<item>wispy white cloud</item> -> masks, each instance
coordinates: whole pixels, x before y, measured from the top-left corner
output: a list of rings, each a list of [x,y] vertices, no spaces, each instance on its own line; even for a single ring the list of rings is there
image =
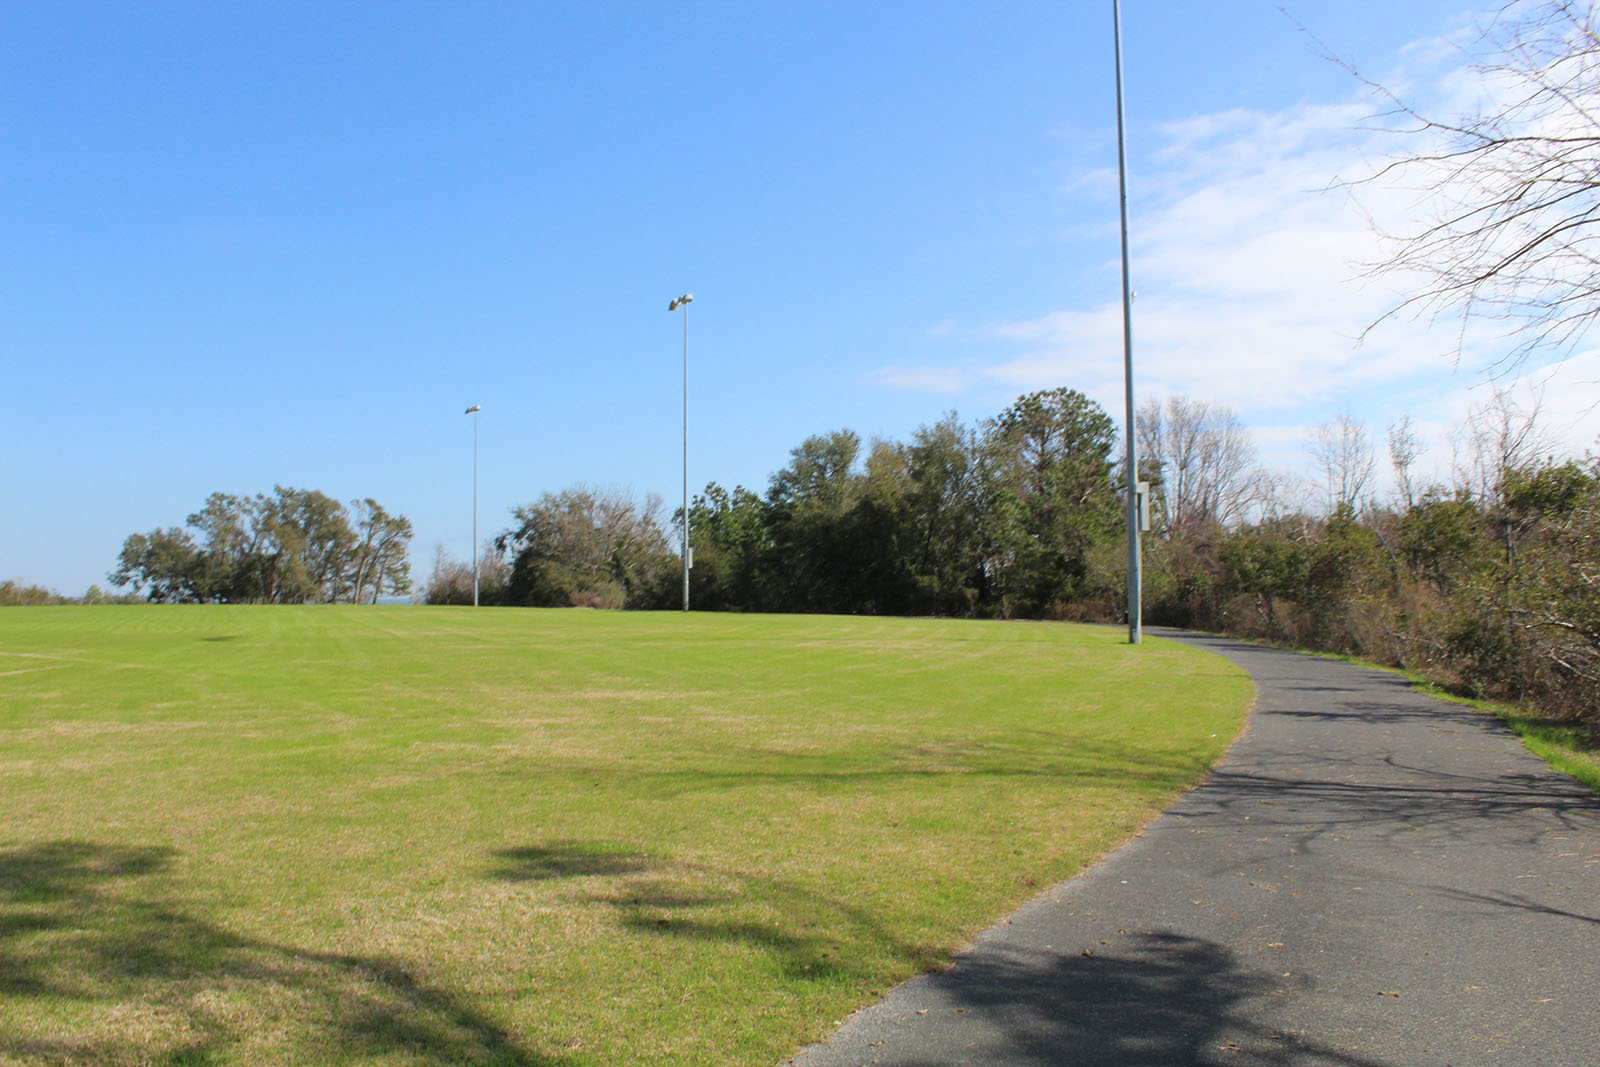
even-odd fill
[[[1416,361],[1384,351],[1361,352],[1354,343],[1364,326],[1381,312],[1386,297],[1352,281],[1352,263],[1375,256],[1367,221],[1343,192],[1328,187],[1340,168],[1354,157],[1352,126],[1363,114],[1356,104],[1301,108],[1278,114],[1237,111],[1197,117],[1165,127],[1160,173],[1146,176],[1132,234],[1135,287],[1135,344],[1141,384],[1158,392],[1189,392],[1242,408],[1294,404],[1336,388],[1355,374],[1397,376]],[[1028,388],[1057,384],[1085,362],[1085,353],[1118,353],[1122,343],[1121,307],[1110,301],[1097,306],[1059,309],[1031,319],[992,324],[982,331],[988,338],[1021,350],[960,375],[970,388],[991,380]],[[950,374],[913,375],[897,367],[879,380],[914,388],[926,378],[948,391],[956,379]]]
[[[869,377],[874,383],[902,389],[955,395],[964,393],[983,377],[980,373],[959,368],[931,366],[902,367],[891,365],[874,370]]]
[[[1332,104],[1303,104],[1273,113],[1241,109],[1190,117],[1163,127],[1154,171],[1138,176],[1133,193],[1132,256],[1135,358],[1140,395],[1184,394],[1228,405],[1261,431],[1263,451],[1287,459],[1313,427],[1344,411],[1366,420],[1380,446],[1386,424],[1407,413],[1434,434],[1463,417],[1488,368],[1511,347],[1495,323],[1473,325],[1464,336],[1456,324],[1385,315],[1404,295],[1406,278],[1367,276],[1364,266],[1386,258],[1378,230],[1418,218],[1424,197],[1402,183],[1342,187],[1338,180],[1370,173],[1395,150],[1394,136],[1369,121],[1385,103],[1362,91]],[[1025,390],[1072,383],[1120,414],[1122,323],[1120,303],[1063,307],[1032,317],[962,332],[993,342],[994,358],[961,366],[895,366],[877,372],[881,384],[953,394],[1005,386]],[[1408,90],[1424,87],[1447,110],[1496,90],[1462,71],[1462,53],[1449,42],[1430,42],[1407,51],[1408,69],[1385,79]],[[1554,371],[1561,386],[1546,388],[1545,417],[1569,424],[1558,436],[1570,446],[1600,420],[1600,355],[1574,356]],[[1083,195],[1106,183],[1104,169],[1078,175],[1074,189]]]

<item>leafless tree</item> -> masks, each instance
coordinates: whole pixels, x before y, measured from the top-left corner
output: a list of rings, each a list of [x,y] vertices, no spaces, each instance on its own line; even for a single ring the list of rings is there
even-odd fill
[[[1419,451],[1418,442],[1408,414],[1390,423],[1387,432],[1388,449],[1395,476],[1397,500],[1409,510],[1415,503],[1415,487],[1411,472]]]
[[[510,580],[510,561],[505,553],[501,552],[496,546],[493,538],[486,538],[479,549],[480,579],[480,586],[484,596],[490,598],[492,602],[498,602],[500,595]]]
[[[1326,505],[1330,514],[1341,506],[1359,508],[1375,467],[1374,451],[1367,429],[1363,423],[1347,414],[1340,414],[1333,422],[1316,427],[1307,448],[1325,490]]]
[[[1533,393],[1527,406],[1518,403],[1510,390],[1495,388],[1489,400],[1469,408],[1465,421],[1452,439],[1457,484],[1488,504],[1498,504],[1501,483],[1508,471],[1527,469],[1551,453],[1550,442],[1538,422],[1543,398],[1540,392]]]
[[[1175,395],[1163,406],[1153,398],[1141,405],[1136,418],[1140,456],[1159,477],[1162,485],[1154,503],[1167,530],[1187,534],[1212,523],[1231,525],[1243,519],[1255,489],[1254,449],[1248,432],[1229,408]]]
[[[424,601],[429,604],[471,605],[474,601],[474,577],[471,563],[458,560],[450,555],[442,543],[437,543],[432,574],[424,586]],[[510,562],[492,539],[486,539],[479,549],[479,586],[482,602],[488,604],[499,603],[510,578]]]
[[[1386,119],[1418,148],[1350,185],[1398,185],[1419,190],[1427,206],[1425,222],[1386,234],[1392,250],[1375,272],[1398,275],[1412,293],[1383,316],[1410,311],[1459,317],[1462,331],[1472,319],[1504,320],[1518,341],[1504,359],[1511,366],[1537,348],[1569,349],[1600,316],[1600,24],[1593,0],[1520,0],[1504,5],[1466,50],[1491,103],[1474,113],[1451,118],[1432,116],[1371,81],[1367,82],[1394,105]]]
[[[1257,521],[1269,523],[1280,522],[1297,515],[1304,517],[1312,507],[1317,491],[1300,471],[1289,469],[1262,469],[1255,471],[1252,482],[1253,515]]]
[[[433,570],[425,585],[424,598],[427,604],[442,604],[471,605],[473,598],[473,575],[470,563],[465,563],[450,556],[442,542],[436,543]]]

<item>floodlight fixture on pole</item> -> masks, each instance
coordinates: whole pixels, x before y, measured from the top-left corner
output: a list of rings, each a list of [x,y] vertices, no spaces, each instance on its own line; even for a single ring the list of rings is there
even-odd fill
[[[688,364],[688,342],[687,305],[693,301],[692,293],[686,293],[669,302],[669,312],[683,309],[683,489],[682,522],[682,611],[690,611],[690,579],[689,512],[687,460]]]
[[[475,404],[466,409],[465,414],[474,416],[473,421],[473,561],[474,596],[473,605],[476,609],[479,605],[479,571],[478,548],[478,529],[477,524],[478,510],[478,414],[481,409],[480,405]]]
[[[1142,644],[1142,580],[1134,397],[1132,321],[1129,257],[1125,123],[1120,22],[1120,0],[1113,0],[1114,42],[1115,60],[1123,313],[1124,325],[1126,468],[1125,479],[1127,490],[1125,511],[1127,530],[1127,611],[1130,644]]]

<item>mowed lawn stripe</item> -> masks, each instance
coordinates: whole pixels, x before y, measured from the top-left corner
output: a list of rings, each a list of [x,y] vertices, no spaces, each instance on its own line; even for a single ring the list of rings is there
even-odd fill
[[[1051,624],[866,618],[510,610],[117,606],[0,610],[0,1058],[102,1062],[775,1063],[899,980],[942,963],[981,926],[1114,846],[1204,773],[1238,730],[1252,690],[1246,675],[1220,659],[1158,640],[1131,649],[1120,630]]]

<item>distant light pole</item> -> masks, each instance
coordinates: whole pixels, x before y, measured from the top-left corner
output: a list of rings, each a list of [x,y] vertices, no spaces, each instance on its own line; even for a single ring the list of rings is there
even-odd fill
[[[479,574],[477,517],[478,503],[478,414],[481,409],[479,405],[475,404],[466,409],[465,414],[472,415],[474,428],[473,435],[473,551],[474,607],[479,607]]]
[[[682,533],[682,611],[690,611],[689,507],[687,461],[687,369],[688,344],[687,305],[693,301],[693,294],[686,293],[670,302],[669,312],[683,309],[683,490]]]
[[[1120,32],[1120,0],[1113,1],[1119,178],[1125,363],[1126,503],[1128,573],[1127,580],[1127,609],[1130,644],[1142,644],[1142,610],[1140,526],[1135,425],[1131,296],[1129,265],[1127,183],[1121,37]]]

